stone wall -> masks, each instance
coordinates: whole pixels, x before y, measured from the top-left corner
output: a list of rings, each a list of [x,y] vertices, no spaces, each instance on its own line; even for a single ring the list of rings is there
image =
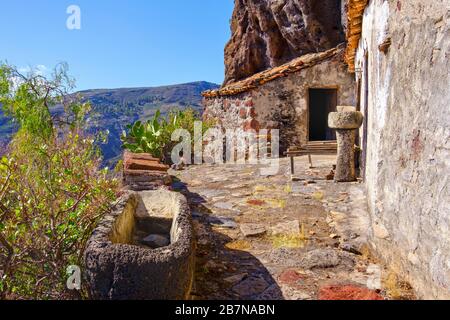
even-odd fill
[[[339,55],[314,66],[264,84],[255,89],[237,95],[213,98],[205,98],[204,103],[205,110],[204,116],[208,118],[216,118],[222,128],[241,128],[245,130],[274,129],[280,129],[280,143],[281,151],[285,151],[289,146],[301,144],[307,142],[309,138],[309,128],[308,97],[310,88],[338,88],[338,105],[355,105],[355,99],[354,78],[346,71],[346,67],[342,62],[342,56]]]
[[[366,172],[368,195],[372,221],[373,245],[381,255],[412,283],[420,297],[428,299],[450,298],[450,198],[449,185],[450,159],[450,86],[450,2],[446,0],[423,1],[417,0],[402,0],[394,1],[372,0],[364,13],[363,34],[357,56],[357,65],[362,71],[362,110],[366,101],[364,96],[365,80],[365,55],[368,51],[368,110],[367,114],[368,124],[367,168]],[[378,47],[390,38],[392,45],[384,52]]]

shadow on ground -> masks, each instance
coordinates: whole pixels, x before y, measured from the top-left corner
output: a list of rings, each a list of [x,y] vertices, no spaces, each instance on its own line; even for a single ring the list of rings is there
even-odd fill
[[[282,292],[272,275],[256,257],[245,251],[245,243],[240,243],[221,233],[220,229],[232,227],[232,220],[222,220],[212,216],[210,210],[204,205],[207,201],[197,193],[190,192],[186,184],[179,182],[174,182],[173,189],[185,195],[188,200],[193,216],[197,239],[196,269],[195,282],[192,294],[192,298],[196,300],[284,300]]]

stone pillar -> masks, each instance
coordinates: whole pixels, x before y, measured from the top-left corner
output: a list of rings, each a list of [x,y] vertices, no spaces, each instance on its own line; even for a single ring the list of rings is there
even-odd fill
[[[363,117],[362,113],[355,111],[343,111],[339,112],[334,112],[329,114],[328,124],[331,129],[336,129],[337,134],[338,152],[337,167],[335,175],[335,182],[351,182],[356,181],[355,154],[356,130],[360,128],[363,122]],[[338,108],[338,110],[345,110],[345,108]]]

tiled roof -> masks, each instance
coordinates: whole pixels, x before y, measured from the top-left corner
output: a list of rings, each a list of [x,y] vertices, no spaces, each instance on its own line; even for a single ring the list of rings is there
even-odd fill
[[[344,54],[344,49],[342,45],[324,52],[308,54],[295,59],[290,62],[278,67],[273,68],[256,74],[246,79],[228,85],[219,89],[203,92],[202,95],[207,98],[211,98],[223,96],[230,96],[245,92],[256,88],[266,83],[282,77],[285,77],[290,74],[298,72],[303,69],[316,65],[326,60],[328,60],[340,54]]]
[[[347,9],[348,22],[347,35],[347,42],[348,42],[345,55],[345,60],[349,67],[349,72],[355,72],[355,62],[356,52],[358,47],[362,32],[362,28],[364,11],[370,0],[348,0]]]

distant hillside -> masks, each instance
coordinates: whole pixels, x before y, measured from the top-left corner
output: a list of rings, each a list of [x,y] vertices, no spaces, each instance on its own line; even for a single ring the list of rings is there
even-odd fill
[[[89,131],[94,132],[100,130],[109,130],[110,134],[108,144],[101,146],[104,156],[106,165],[113,165],[122,152],[121,149],[120,134],[127,124],[131,123],[139,119],[144,120],[151,118],[157,109],[161,110],[163,114],[167,113],[170,109],[185,109],[190,107],[201,112],[202,108],[201,103],[202,100],[201,93],[206,90],[216,89],[218,85],[206,82],[195,82],[185,84],[147,88],[132,88],[88,90],[79,92],[85,100],[89,100],[93,106],[93,111],[89,118]],[[0,110],[0,149],[8,143],[14,131],[14,126],[6,119]]]
[[[14,124],[11,123],[8,118],[5,117],[2,108],[0,104],[0,157],[2,154],[10,140],[11,136],[15,130]]]

